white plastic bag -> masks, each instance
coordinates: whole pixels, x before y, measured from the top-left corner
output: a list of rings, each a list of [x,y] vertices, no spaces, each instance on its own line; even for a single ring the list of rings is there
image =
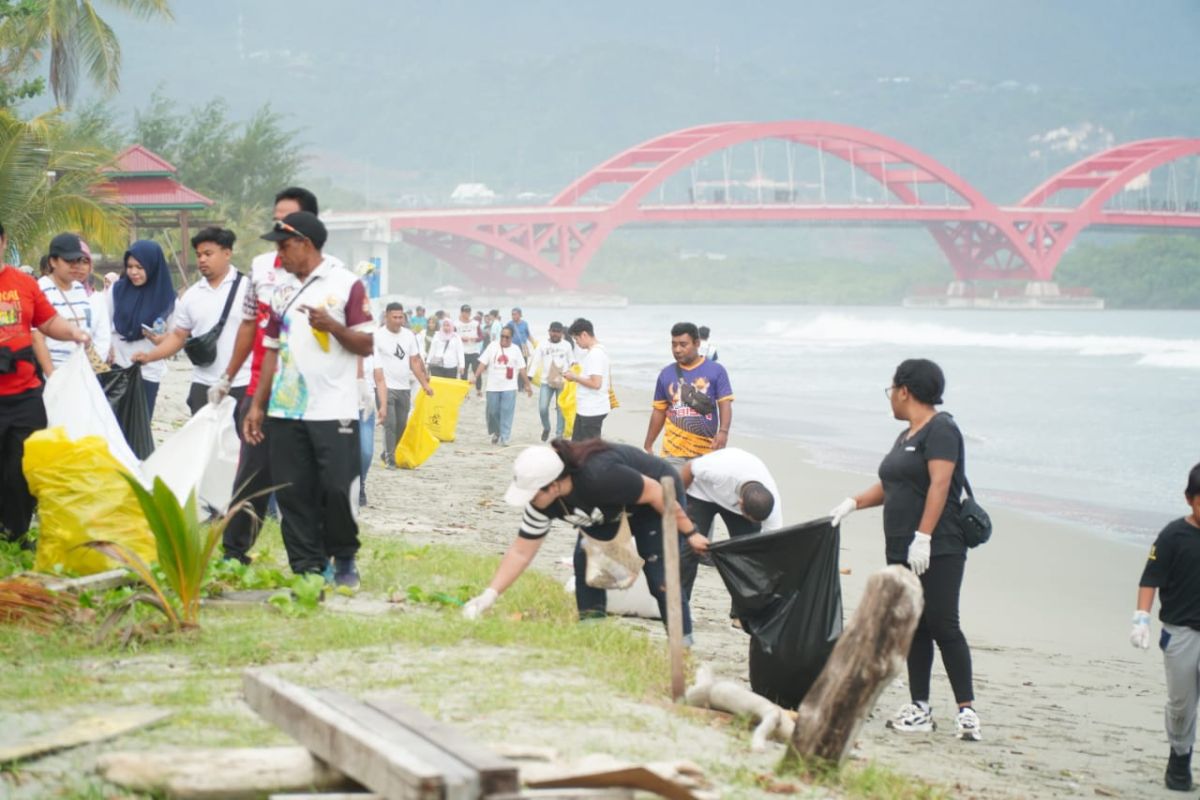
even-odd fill
[[[638,579],[626,590],[607,590],[606,611],[612,615],[659,620],[661,616],[657,602],[650,593],[644,574],[639,574]],[[574,595],[576,578],[571,577],[564,583],[564,588],[569,594]]]
[[[93,435],[105,440],[112,455],[135,476],[142,476],[140,463],[128,444],[102,388],[96,378],[84,348],[80,347],[47,379],[43,396],[49,428],[64,427],[69,439],[74,440]]]
[[[232,498],[240,451],[234,418],[235,398],[227,397],[218,405],[207,404],[180,429],[159,446],[141,466],[146,484],[150,484],[159,476],[182,502],[193,489],[197,490],[198,505],[203,512],[222,514],[226,511]]]

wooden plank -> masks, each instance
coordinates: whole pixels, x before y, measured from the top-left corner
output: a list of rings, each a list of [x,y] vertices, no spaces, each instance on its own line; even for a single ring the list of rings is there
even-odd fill
[[[676,499],[673,477],[667,476],[661,479],[664,499],[663,532],[664,566],[666,573],[668,647],[670,660],[670,679],[672,700],[678,701],[684,697],[685,692],[684,655],[683,650],[681,582]]]
[[[246,670],[243,680],[243,691],[247,704],[265,719],[283,730],[318,756],[367,787],[391,800],[443,800],[444,780],[437,769],[315,697],[305,690],[264,671]]]
[[[303,794],[290,793],[286,794],[270,794],[267,800],[384,800],[383,796],[372,793],[335,793]]]
[[[548,780],[528,780],[525,784],[531,788],[604,788],[619,787],[655,793],[670,800],[699,800],[690,788],[682,786],[642,766],[629,766],[570,775]]]
[[[82,745],[114,738],[128,732],[158,723],[170,716],[171,712],[158,709],[130,709],[109,712],[76,720],[57,730],[30,738],[19,744],[0,748],[0,764],[23,760]]]
[[[424,738],[461,762],[478,774],[482,793],[486,795],[516,792],[520,789],[519,769],[514,763],[464,736],[459,730],[426,715],[418,709],[395,698],[381,698],[366,701],[367,705],[379,711]]]
[[[305,747],[293,747],[176,749],[160,751],[129,751],[104,754],[97,761],[97,771],[106,781],[136,792],[166,796],[176,800],[259,800],[266,793],[357,788],[356,783],[315,757]]]
[[[76,593],[84,591],[101,592],[136,582],[136,579],[132,573],[123,568],[119,568],[77,578],[63,578],[56,576],[50,576],[40,573],[23,573],[20,577],[27,577],[40,582],[49,590],[58,592],[65,591]]]
[[[634,800],[633,790],[622,788],[562,788],[560,789],[529,789],[516,793],[489,795],[485,800]]]
[[[796,764],[802,759],[816,759],[836,763],[841,761],[850,747],[860,726],[883,690],[904,666],[909,648],[923,609],[923,594],[919,579],[903,566],[893,565],[877,572],[869,578],[861,600],[851,620],[840,637],[822,671],[800,705],[790,746],[785,754],[784,764]]]
[[[312,695],[384,739],[402,746],[408,753],[437,770],[442,779],[445,800],[478,800],[482,793],[479,774],[426,738],[422,732],[412,730],[392,719],[382,712],[355,698],[335,690],[309,690]]]

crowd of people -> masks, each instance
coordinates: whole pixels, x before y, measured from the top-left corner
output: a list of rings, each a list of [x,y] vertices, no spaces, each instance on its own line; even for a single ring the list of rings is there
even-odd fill
[[[616,403],[608,354],[589,319],[550,323],[540,340],[519,308],[481,313],[464,303],[457,315],[389,302],[376,322],[364,280],[323,249],[328,237],[313,193],[293,186],[275,196],[273,224],[261,237],[276,248],[252,260],[247,274],[234,267],[235,233],[209,226],[191,238],[201,279],[178,295],[162,248],[151,240],[137,240],[125,251],[117,279],[93,286],[91,252],[79,235],[64,232],[51,240],[38,277],[0,262],[0,516],[4,538],[25,543],[35,506],[21,469],[24,441],[47,424],[41,387],[82,345],[94,370],[139,369],[148,414],[153,415],[168,360],[182,350],[192,366],[187,404],[193,414],[230,396],[241,443],[235,499],[248,498],[255,513],[238,515],[224,531],[224,557],[249,563],[261,520],[277,507],[289,565],[296,574],[318,573],[337,586],[358,587],[356,504],[367,503],[365,482],[374,457],[375,425],[383,426],[381,462],[391,469],[411,411],[413,391],[436,393],[435,377],[474,383],[493,445],[510,444],[519,391],[532,396],[536,379],[542,443],[519,452],[504,500],[523,510],[517,533],[486,588],[461,610],[471,620],[485,613],[528,567],[557,519],[575,530],[576,604],[581,620],[605,615],[608,593],[587,583],[588,542],[608,543],[627,533],[642,560],[649,590],[667,621],[662,477],[674,477],[681,557],[682,635],[692,642],[691,593],[719,517],[732,538],[783,528],[783,497],[766,464],[753,453],[729,446],[734,397],[729,373],[705,327],[682,321],[669,329],[672,360],[658,374],[642,448],[604,439],[604,422]],[[959,624],[959,601],[967,557],[962,498],[967,491],[964,438],[952,415],[938,410],[947,382],[937,363],[911,358],[898,365],[885,392],[893,417],[906,424],[881,461],[877,482],[830,510],[834,527],[858,509],[882,505],[885,560],[912,570],[924,590],[924,607],[908,656],[909,701],[887,723],[898,733],[934,731],[930,684],[935,651],[939,651],[956,700],[955,733],[963,740],[980,740],[970,649]],[[1200,468],[1197,464],[1184,491],[1191,514],[1168,525],[1156,542],[1140,583],[1131,642],[1148,649],[1151,607],[1159,593],[1169,698],[1165,720],[1171,747],[1165,782],[1173,789],[1191,788],[1190,758],[1196,730],[1200,642]],[[568,384],[574,384],[575,412],[571,434],[559,400]],[[0,253],[9,247],[0,225]]]

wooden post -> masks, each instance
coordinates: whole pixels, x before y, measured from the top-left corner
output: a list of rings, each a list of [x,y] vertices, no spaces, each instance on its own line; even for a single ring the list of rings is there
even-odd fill
[[[838,763],[844,758],[866,714],[871,710],[883,689],[897,675],[904,663],[924,605],[920,581],[910,570],[894,564],[869,577],[861,602],[833,650],[828,662],[800,705],[793,735],[783,763],[788,767],[803,759],[815,759]]]
[[[667,601],[667,627],[670,663],[671,695],[674,702],[684,698],[685,687],[682,622],[682,598],[678,528],[676,516],[678,506],[675,494],[674,479],[667,475],[661,481],[664,500],[663,523],[662,529]]]

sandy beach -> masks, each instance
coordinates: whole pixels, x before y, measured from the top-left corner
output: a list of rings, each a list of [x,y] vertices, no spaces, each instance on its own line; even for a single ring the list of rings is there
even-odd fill
[[[970,553],[963,594],[962,625],[973,648],[978,711],[983,723],[984,741],[966,744],[953,738],[953,699],[940,662],[935,665],[932,703],[941,728],[933,735],[902,737],[884,729],[883,721],[908,698],[902,679],[887,689],[857,739],[854,755],[949,787],[953,795],[965,797],[1168,797],[1161,779],[1167,748],[1161,722],[1164,694],[1160,654],[1132,650],[1126,639],[1143,550],[1067,526],[989,505],[996,531],[992,542]],[[483,400],[471,395],[462,408],[456,442],[446,444],[420,469],[387,471],[376,462],[366,482],[370,502],[360,520],[374,532],[399,534],[414,542],[432,541],[500,555],[514,538],[521,513],[501,501],[515,454],[541,434],[535,398],[519,397],[512,446],[491,446],[483,425]],[[785,500],[785,522],[791,524],[824,515],[839,499],[866,486],[872,477],[815,468],[791,445],[740,436],[735,418],[730,444],[758,453],[774,472]],[[727,624],[727,595],[715,570],[701,568],[693,600],[696,631],[695,658],[712,664],[718,676],[747,681],[747,636]],[[843,526],[841,568],[847,620],[854,611],[867,576],[885,564],[879,511],[855,513]],[[619,389],[622,405],[605,423],[606,437],[640,446],[649,414],[649,391]],[[567,528],[554,528],[533,567],[565,580],[571,570],[557,562],[571,554],[573,537]],[[183,380],[167,380],[156,427],[162,432],[182,422]],[[660,623],[629,619],[655,636],[663,636]]]

